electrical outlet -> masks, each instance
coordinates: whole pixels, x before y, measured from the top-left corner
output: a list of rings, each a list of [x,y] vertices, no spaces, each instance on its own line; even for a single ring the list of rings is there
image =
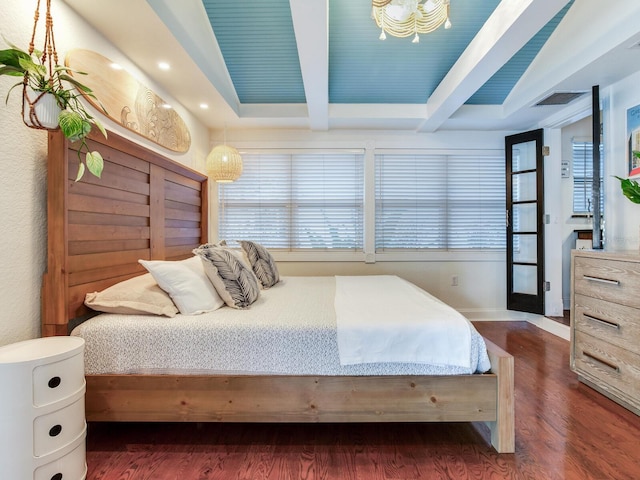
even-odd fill
[[[458,286],[458,275],[453,275],[451,278],[451,286]]]

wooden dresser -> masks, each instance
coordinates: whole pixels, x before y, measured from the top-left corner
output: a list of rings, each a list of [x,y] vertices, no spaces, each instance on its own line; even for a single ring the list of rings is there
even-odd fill
[[[640,255],[636,252],[616,252],[581,250],[573,250],[571,262],[571,369],[578,374],[580,380],[640,416]]]

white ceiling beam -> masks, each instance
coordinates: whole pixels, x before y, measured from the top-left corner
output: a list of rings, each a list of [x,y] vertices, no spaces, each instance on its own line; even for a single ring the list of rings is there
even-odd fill
[[[206,11],[201,1],[188,1],[174,2],[170,0],[146,0],[160,18],[171,31],[173,35],[227,103],[237,114],[239,110],[240,102],[234,87],[216,38],[207,17]]]
[[[569,2],[566,0],[502,0],[493,13],[438,86],[427,102],[427,118],[417,130],[423,132],[434,132],[460,107]],[[455,8],[454,2],[450,8]]]
[[[325,131],[329,129],[328,70],[328,0],[290,0],[290,5],[306,99],[310,129],[316,131]]]

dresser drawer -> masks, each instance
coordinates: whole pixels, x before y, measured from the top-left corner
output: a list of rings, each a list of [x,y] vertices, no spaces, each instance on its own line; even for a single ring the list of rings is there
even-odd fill
[[[575,257],[574,270],[574,293],[579,294],[633,307],[640,308],[640,270],[640,263],[580,257]]]
[[[84,368],[84,361],[82,351],[72,357],[56,362],[39,366],[33,370],[33,398],[34,406],[38,407],[52,403],[71,396],[79,390],[83,389],[85,385]]]
[[[640,309],[625,306],[594,298],[576,294],[574,298],[574,330],[583,332],[634,352],[640,344]]]
[[[33,424],[34,431],[33,434],[34,456],[39,457],[49,454],[61,448],[80,436],[86,427],[84,405],[84,396],[80,399],[68,406],[57,411],[35,418]]]
[[[67,454],[53,461],[36,468],[33,476],[34,480],[82,480],[86,478],[87,469],[86,464],[86,449],[84,437],[76,448]]]
[[[574,336],[574,364],[577,372],[596,379],[601,387],[608,390],[607,384],[630,397],[637,398],[640,394],[640,356],[620,347],[601,340],[578,330]]]

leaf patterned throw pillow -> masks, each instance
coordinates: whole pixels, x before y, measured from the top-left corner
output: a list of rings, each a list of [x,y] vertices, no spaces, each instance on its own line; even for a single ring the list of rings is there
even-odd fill
[[[251,241],[242,241],[238,241],[245,252],[250,263],[253,271],[264,288],[267,289],[279,282],[280,279],[278,270],[275,261],[266,248],[259,244]]]
[[[256,278],[250,270],[240,262],[236,256],[226,249],[208,245],[204,245],[192,250],[194,254],[198,255],[202,260],[206,274],[220,296],[229,307],[244,309],[257,300],[260,290]]]

